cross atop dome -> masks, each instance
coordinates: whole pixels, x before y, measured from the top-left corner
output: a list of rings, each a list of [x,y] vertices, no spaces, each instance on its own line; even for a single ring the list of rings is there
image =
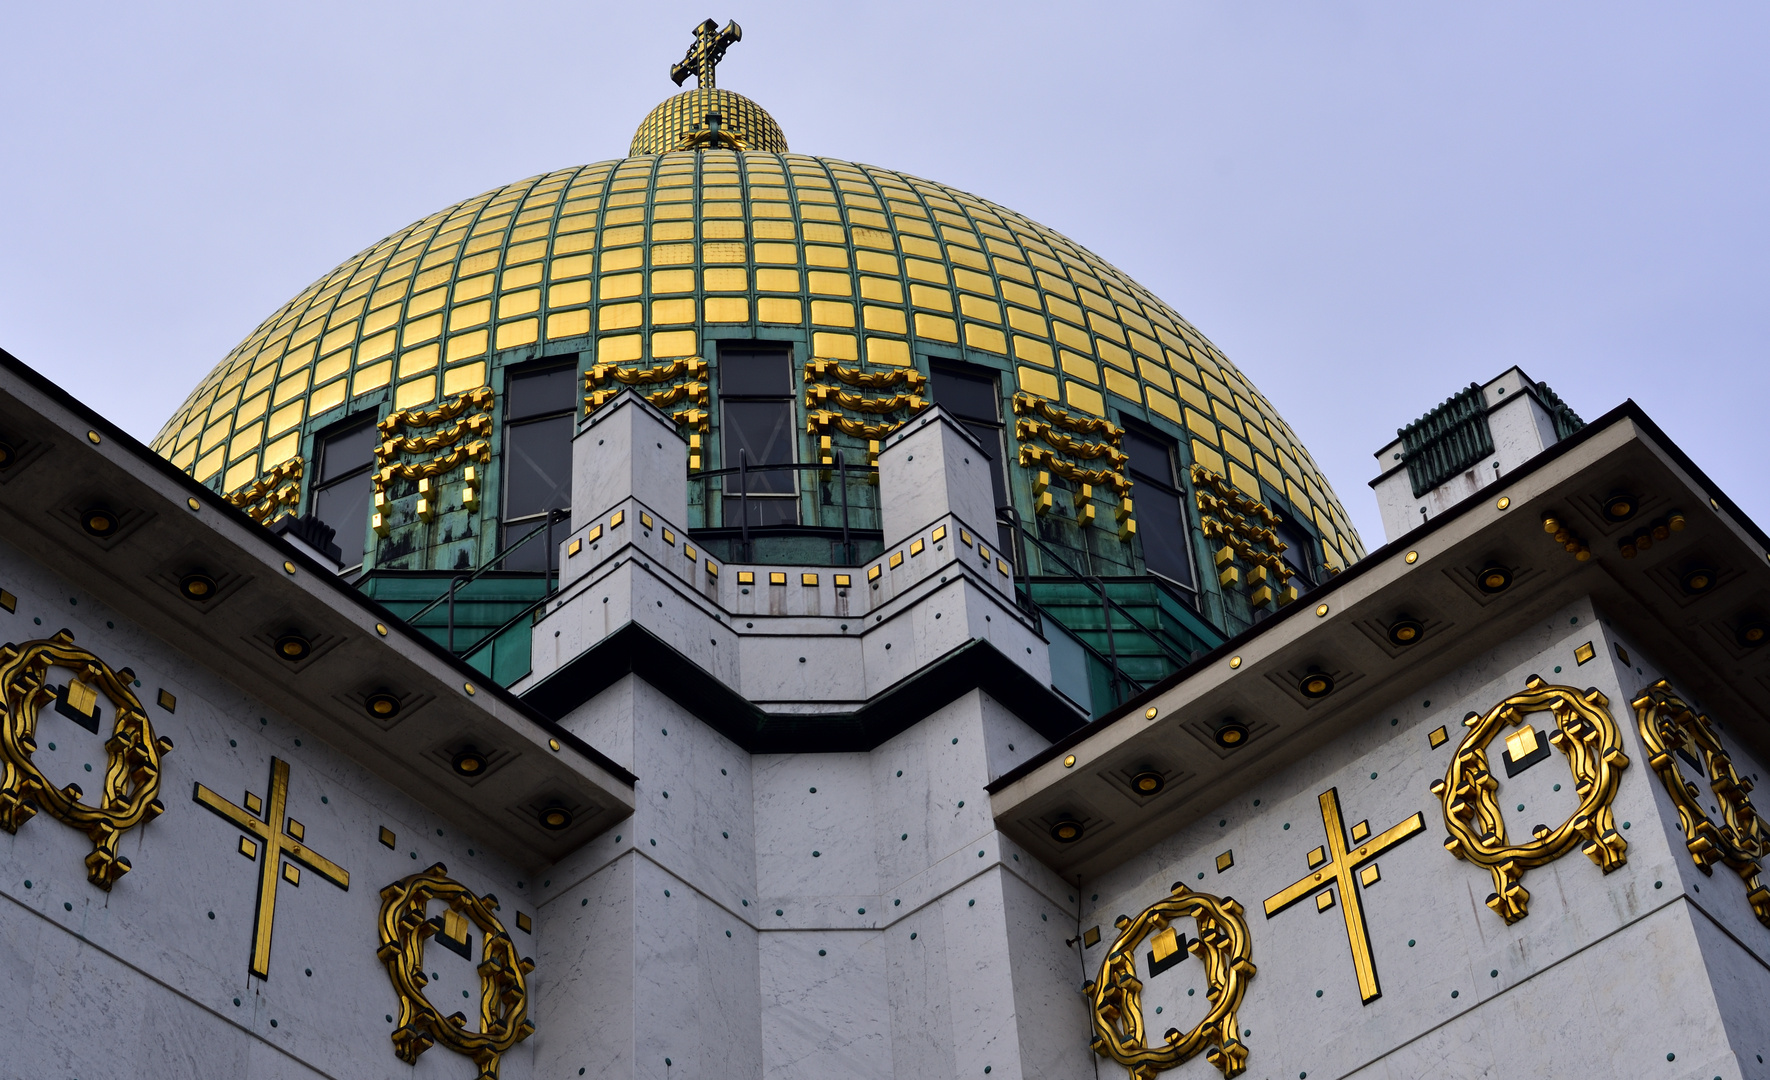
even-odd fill
[[[694,28],[695,42],[688,50],[683,60],[673,65],[670,74],[676,85],[681,86],[691,74],[696,77],[698,89],[710,90],[715,88],[715,70],[729,45],[741,40],[741,27],[734,21],[730,21],[720,30],[713,19],[708,19]]]

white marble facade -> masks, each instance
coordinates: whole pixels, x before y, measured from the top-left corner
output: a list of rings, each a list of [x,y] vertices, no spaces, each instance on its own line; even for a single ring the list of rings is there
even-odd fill
[[[438,1046],[422,1056],[414,1070],[396,1059],[389,1038],[398,1001],[376,953],[380,888],[440,861],[455,879],[502,900],[501,918],[524,955],[538,951],[538,935],[517,930],[516,913],[538,911],[527,875],[311,734],[300,720],[222,680],[181,649],[138,630],[98,597],[70,586],[0,540],[0,586],[17,597],[16,611],[0,611],[0,642],[24,643],[64,629],[113,668],[131,667],[154,731],[173,740],[162,771],[162,816],[125,834],[120,849],[134,864],[109,894],[88,883],[83,860],[92,848],[85,835],[41,812],[0,845],[0,1007],[10,1019],[3,1074],[17,1077],[124,1078],[473,1076],[471,1062]],[[350,872],[348,891],[303,870],[299,884],[279,883],[268,980],[249,976],[259,863],[239,854],[240,831],[192,799],[197,782],[239,805],[248,791],[267,798],[273,756],[290,763],[288,814],[303,824],[308,846]],[[98,735],[47,708],[39,719],[35,761],[53,783],[81,783],[91,802],[105,770],[104,722]],[[460,1009],[477,1025],[480,981],[472,962],[432,945],[424,958],[436,976],[427,993],[443,1014]],[[505,1055],[502,1075],[517,1080],[533,1076],[531,1039]],[[156,703],[161,688],[175,696],[172,713]],[[397,837],[391,850],[379,841],[382,826]]]
[[[479,890],[498,893],[519,946],[532,949],[535,1036],[504,1057],[505,1077],[961,1077],[1093,1077],[1081,988],[1114,938],[1113,917],[1142,909],[1175,883],[1239,899],[1247,910],[1257,968],[1240,1011],[1252,1076],[1758,1076],[1769,931],[1754,919],[1737,878],[1697,872],[1636,730],[1629,699],[1663,674],[1583,601],[1404,700],[1374,711],[1353,735],[1279,773],[1078,890],[994,830],[983,785],[1046,744],[1020,720],[975,691],[868,753],[751,756],[632,675],[577,710],[564,724],[638,775],[638,812],[558,864],[530,871],[505,864],[275,713],[116,619],[115,614],[0,548],[17,612],[0,618],[12,642],[67,628],[114,666],[133,667],[157,730],[177,744],[165,763],[165,814],[124,842],[135,867],[108,896],[84,880],[85,837],[42,815],[1,841],[6,1006],[20,1025],[8,1066],[22,1076],[404,1076],[387,1038],[394,997],[374,951],[378,887],[436,860]],[[1630,758],[1613,809],[1628,842],[1628,864],[1607,877],[1578,852],[1526,875],[1531,913],[1510,927],[1484,905],[1488,876],[1444,851],[1441,811],[1427,788],[1446,768],[1463,717],[1522,690],[1528,675],[1605,693]],[[291,812],[306,824],[309,844],[352,871],[348,893],[310,876],[279,891],[270,980],[247,975],[256,872],[236,851],[237,830],[189,800],[194,781],[230,796],[264,791],[272,755],[291,762]],[[1303,903],[1266,920],[1260,902],[1305,874],[1307,851],[1324,841],[1317,795],[1336,787],[1348,822],[1368,819],[1376,832],[1421,811],[1428,829],[1378,859],[1381,880],[1360,892],[1383,996],[1361,1006],[1340,910]],[[1562,820],[1575,804],[1566,767],[1556,755],[1501,784],[1511,829]],[[1145,981],[1145,1026],[1187,1028],[1203,1012],[1203,965],[1192,959]],[[51,712],[42,719],[40,761],[54,780],[74,780],[103,755],[97,737]],[[433,1001],[478,991],[470,964],[434,946]],[[472,1076],[471,1063],[438,1047],[419,1060],[417,1076]],[[1070,939],[1096,925],[1104,936],[1080,958]],[[1201,1055],[1170,1075],[1216,1076]],[[151,704],[161,686],[178,697],[174,714]],[[533,937],[514,929],[517,910],[536,916]],[[1730,742],[1742,775],[1761,767]],[[1443,724],[1452,739],[1434,750],[1427,734]],[[382,824],[399,835],[394,851],[377,841]],[[1597,658],[1580,666],[1574,649],[1589,641]]]
[[[1114,941],[1113,919],[1142,910],[1180,881],[1195,890],[1236,897],[1246,910],[1257,968],[1239,1013],[1253,1077],[1715,1077],[1770,1076],[1758,1057],[1770,1051],[1761,1005],[1770,998],[1770,929],[1755,920],[1739,878],[1724,868],[1707,877],[1691,863],[1673,805],[1648,761],[1630,702],[1664,673],[1583,600],[1403,700],[1372,711],[1352,735],[1268,778],[1085,886],[1082,921],[1104,935],[1086,954],[1093,970]],[[1607,876],[1577,850],[1523,878],[1530,897],[1528,916],[1509,926],[1483,902],[1493,887],[1487,871],[1446,852],[1443,811],[1428,786],[1443,777],[1463,731],[1461,719],[1522,691],[1533,673],[1556,685],[1602,690],[1629,759],[1612,809],[1627,846],[1627,864]],[[1336,788],[1347,825],[1367,819],[1374,834],[1422,812],[1427,828],[1377,859],[1381,879],[1360,891],[1382,997],[1362,1005],[1340,903],[1320,913],[1308,899],[1267,919],[1262,902],[1305,875],[1309,850],[1326,842],[1318,796]],[[1578,805],[1568,767],[1559,753],[1506,779],[1497,739],[1491,750],[1509,835],[1525,837],[1536,823],[1560,824]],[[1188,1031],[1203,1014],[1203,964],[1189,959],[1153,978],[1141,956],[1146,1026],[1155,1036],[1172,1026]],[[1220,1075],[1201,1055],[1166,1076],[1200,1078]],[[1724,734],[1740,774],[1755,777],[1762,767]],[[1442,724],[1450,739],[1434,750],[1428,734]],[[1597,655],[1581,666],[1574,652],[1589,641]],[[1216,856],[1233,851],[1234,866],[1218,873]],[[1123,1074],[1122,1067],[1103,1061],[1101,1076]]]
[[[1736,875],[1699,873],[1637,730],[1630,700],[1666,672],[1589,597],[1561,604],[1478,655],[1443,660],[1407,698],[1369,709],[1314,753],[1296,755],[1092,877],[1065,879],[998,827],[986,785],[1049,749],[1038,722],[971,688],[866,750],[753,754],[638,673],[615,677],[560,718],[559,725],[634,775],[633,812],[607,816],[595,836],[550,864],[508,858],[315,734],[315,727],[210,672],[201,634],[166,642],[0,540],[0,584],[17,602],[0,616],[0,641],[23,642],[66,628],[114,668],[131,667],[157,733],[170,737],[159,818],[124,839],[133,868],[108,895],[85,880],[86,837],[42,813],[0,844],[0,1000],[13,1024],[0,1075],[27,1077],[473,1077],[473,1063],[438,1046],[407,1067],[389,1042],[397,1001],[376,952],[380,887],[438,861],[478,893],[496,893],[518,949],[538,963],[529,983],[536,1034],[503,1057],[504,1078],[961,1078],[1091,1080],[1126,1072],[1091,1052],[1085,986],[1115,938],[1114,917],[1140,912],[1178,882],[1243,904],[1257,968],[1238,1013],[1252,1077],[1767,1077],[1770,931],[1754,918]],[[681,556],[673,489],[634,492],[650,465],[609,468],[576,534],[560,601],[536,625],[537,675],[560,669],[628,622],[684,649],[708,640],[705,669],[735,695],[784,713],[864,701],[970,640],[987,640],[1029,678],[1050,678],[1042,637],[974,547],[952,542],[984,514],[965,440],[935,417],[887,448],[925,473],[886,492],[887,524],[926,546],[869,586],[860,567],[848,598],[829,580],[762,596]],[[1467,716],[1522,691],[1531,676],[1605,694],[1629,761],[1613,805],[1628,863],[1607,876],[1577,851],[1525,875],[1530,914],[1511,926],[1485,906],[1489,876],[1444,850],[1442,809],[1428,787],[1443,776]],[[290,807],[312,848],[350,871],[348,891],[310,874],[279,887],[269,980],[247,974],[258,875],[232,826],[191,800],[198,782],[233,800],[266,792],[273,757],[290,763]],[[1361,1004],[1340,901],[1323,912],[1308,900],[1266,919],[1262,901],[1308,873],[1308,852],[1326,841],[1317,797],[1333,787],[1346,818],[1379,832],[1420,812],[1426,829],[1377,859],[1380,878],[1359,892],[1382,996]],[[1563,820],[1576,803],[1564,758],[1555,754],[1500,784],[1510,832]],[[1146,1030],[1188,1029],[1204,1011],[1203,964],[1192,958],[1152,977],[1140,955]],[[100,737],[46,710],[36,758],[53,781],[95,787],[105,761]],[[478,979],[471,961],[430,946],[431,1001],[477,1017]],[[633,407],[602,421],[644,449],[647,412]],[[1716,713],[1739,771],[1755,780],[1761,768]],[[1219,1075],[1202,1054],[1169,1073],[1178,1080]]]

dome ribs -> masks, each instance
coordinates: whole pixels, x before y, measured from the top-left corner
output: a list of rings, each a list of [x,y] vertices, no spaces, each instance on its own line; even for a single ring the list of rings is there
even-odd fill
[[[258,325],[198,387],[155,437],[155,448],[209,484],[236,491],[294,457],[304,435],[353,409],[418,409],[481,385],[501,386],[498,365],[577,351],[581,364],[640,370],[710,353],[708,342],[737,332],[794,341],[798,357],[860,370],[907,371],[932,361],[974,363],[1006,374],[1005,399],[1017,390],[1081,419],[1133,418],[1179,438],[1185,459],[1254,489],[1321,533],[1331,562],[1355,560],[1363,551],[1315,463],[1268,401],[1197,329],[1114,266],[1062,235],[987,200],[917,177],[876,167],[777,151],[716,149],[650,154],[556,170],[482,193],[394,232],[324,275]],[[854,412],[832,387],[804,411]],[[712,423],[714,402],[696,399],[697,428]],[[1020,444],[1010,424],[1010,457]]]

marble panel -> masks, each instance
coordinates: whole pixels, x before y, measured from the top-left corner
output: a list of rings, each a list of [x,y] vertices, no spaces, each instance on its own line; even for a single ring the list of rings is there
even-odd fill
[[[126,834],[119,848],[134,864],[108,894],[87,883],[83,859],[92,847],[83,835],[41,812],[13,835],[0,835],[0,930],[0,937],[30,962],[0,980],[28,1013],[67,1027],[44,1042],[49,1054],[133,1054],[141,1038],[172,1038],[143,1031],[148,1008],[196,1011],[211,1019],[185,1017],[184,1029],[232,1032],[200,1040],[214,1048],[216,1074],[299,1075],[305,1067],[332,1077],[380,1077],[399,1064],[388,1039],[396,997],[376,953],[380,887],[439,861],[476,892],[498,895],[520,951],[533,951],[531,938],[515,928],[515,911],[533,909],[526,874],[304,729],[296,718],[224,681],[173,644],[146,635],[95,598],[54,578],[0,542],[0,583],[19,598],[16,612],[0,614],[0,639],[16,642],[47,636],[64,627],[114,668],[130,667],[154,730],[175,744],[162,761],[163,816]],[[288,817],[298,821],[306,845],[350,872],[350,889],[339,888],[308,868],[277,888],[268,980],[248,976],[259,863],[240,857],[240,831],[191,799],[199,782],[235,804],[249,791],[267,798],[273,756],[289,763]],[[42,767],[52,782],[99,790],[106,763],[102,738],[48,709],[37,728]],[[119,1062],[67,1058],[51,1074],[139,1075]],[[529,1075],[530,1049],[521,1045],[505,1056],[504,1075],[518,1080]],[[420,1075],[465,1063],[446,1049],[436,1049],[418,1066]],[[478,982],[465,961],[437,986],[453,994]],[[423,756],[431,749],[412,726],[414,768],[447,769]],[[169,1062],[184,1061],[192,1044],[173,1040],[153,1051]],[[256,1050],[236,1052],[229,1039],[277,1048],[260,1066]],[[103,1048],[84,1047],[67,1033],[103,1031]],[[435,948],[426,957],[440,974],[459,958]],[[176,696],[173,710],[156,703],[162,687]],[[395,848],[380,842],[382,826],[395,833]]]
[[[585,1075],[604,1078],[632,1077],[636,1068],[634,1040],[637,1004],[632,993],[638,960],[635,928],[635,894],[638,859],[630,853],[574,887],[550,897],[538,914],[545,942],[537,958],[537,975],[546,974],[533,1016],[538,1030],[534,1036],[537,1076]]]
[[[912,420],[887,439],[879,455],[881,514],[887,536],[905,536],[947,515],[954,515],[973,529],[985,528],[992,536],[995,507],[989,462],[972,437],[937,407]]]
[[[1253,1069],[1342,1075],[1387,1048],[1405,1046],[1447,1023],[1450,1016],[1506,995],[1547,969],[1635,936],[1634,925],[1676,900],[1687,855],[1672,843],[1657,777],[1648,768],[1628,700],[1648,670],[1628,671],[1628,685],[1612,663],[1577,663],[1575,648],[1591,639],[1602,657],[1616,654],[1596,610],[1580,600],[1485,656],[1430,683],[1408,699],[1371,709],[1368,722],[1323,751],[1280,771],[1084,887],[1082,926],[1101,928],[1101,942],[1085,951],[1090,977],[1116,936],[1113,919],[1138,912],[1177,881],[1198,890],[1237,897],[1246,910],[1258,969],[1240,1013]],[[1531,898],[1528,917],[1509,926],[1483,902],[1493,886],[1485,869],[1454,859],[1442,848],[1443,811],[1428,787],[1443,776],[1469,711],[1484,711],[1522,689],[1529,674],[1578,688],[1595,685],[1606,694],[1628,758],[1612,811],[1628,846],[1628,863],[1606,876],[1577,850],[1524,876]],[[1267,919],[1262,902],[1309,872],[1309,851],[1327,842],[1318,795],[1335,788],[1347,827],[1365,820],[1374,834],[1421,812],[1426,830],[1377,858],[1378,880],[1357,890],[1382,996],[1361,1005],[1340,895],[1323,911],[1309,898]],[[1491,752],[1510,834],[1525,836],[1536,822],[1558,825],[1575,807],[1571,776],[1560,754],[1506,778],[1497,741]],[[1200,1014],[1201,971],[1186,961],[1145,982],[1144,1023],[1155,1032]],[[1743,891],[1725,881],[1721,895],[1744,910]],[[1456,1050],[1460,1061],[1478,1061],[1486,1051],[1474,1046]],[[1428,735],[1442,724],[1450,739],[1434,749]],[[1233,863],[1219,872],[1217,856],[1232,851]],[[1569,1015],[1587,1018],[1603,1014],[1575,1009]]]
[[[772,1080],[821,1080],[837,1075],[852,1080],[889,1080],[894,1074],[887,973],[888,949],[876,931],[777,931],[760,935],[761,1030],[765,1076]]]

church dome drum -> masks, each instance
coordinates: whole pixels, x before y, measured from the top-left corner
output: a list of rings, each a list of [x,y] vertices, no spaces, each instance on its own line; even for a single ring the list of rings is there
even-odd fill
[[[574,424],[630,385],[675,419],[690,447],[690,527],[710,553],[749,562],[858,563],[879,553],[871,461],[889,432],[934,404],[958,419],[996,458],[997,500],[1005,509],[1001,545],[1021,576],[1152,580],[1203,621],[1202,639],[1233,633],[1364,554],[1339,501],[1287,423],[1219,349],[1164,302],[1088,249],[1020,214],[967,192],[889,169],[790,152],[779,125],[754,101],[711,86],[711,65],[737,35],[707,23],[683,64],[702,84],[661,104],[638,129],[631,156],[531,176],[447,207],[372,244],[308,286],[246,336],[192,392],[152,443],[156,451],[267,523],[286,515],[317,517],[334,530],[339,561],[366,581],[479,568],[570,501],[569,444]],[[499,571],[546,571],[541,542],[500,561]]]

